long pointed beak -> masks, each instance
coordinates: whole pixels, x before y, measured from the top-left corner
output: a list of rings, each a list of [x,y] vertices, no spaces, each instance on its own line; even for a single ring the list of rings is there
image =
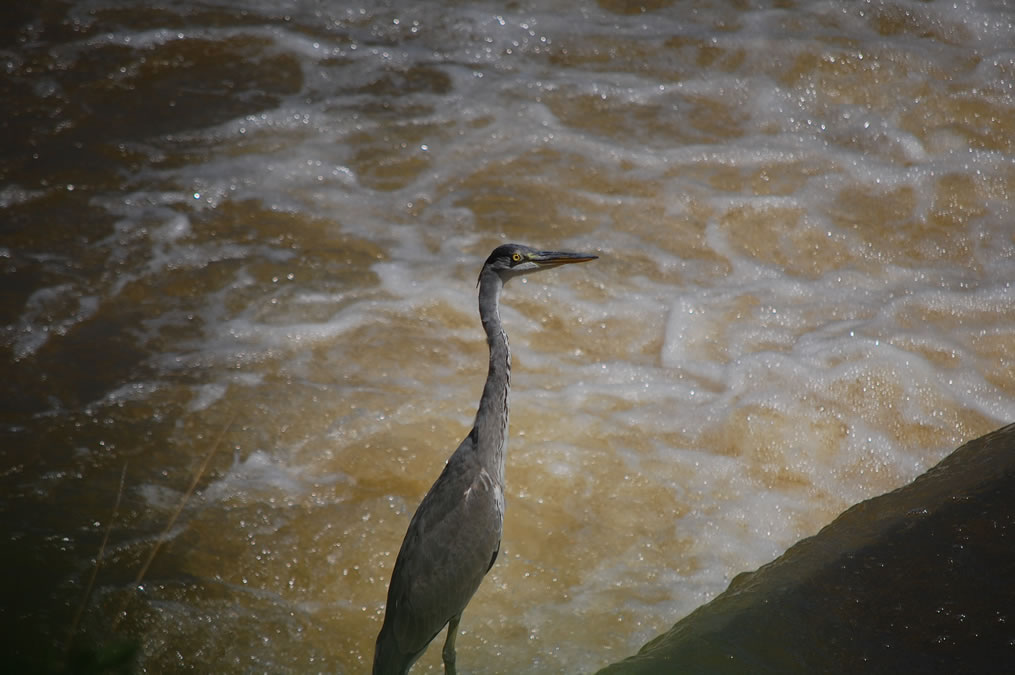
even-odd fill
[[[592,254],[569,252],[545,251],[541,251],[532,254],[528,257],[530,261],[537,264],[541,268],[550,268],[566,264],[578,263],[585,262],[597,259],[599,257]]]

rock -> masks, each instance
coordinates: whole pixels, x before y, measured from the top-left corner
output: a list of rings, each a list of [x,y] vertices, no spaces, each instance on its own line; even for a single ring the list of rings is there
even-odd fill
[[[687,673],[980,673],[1015,672],[1015,423],[967,443],[905,487],[853,506],[815,536],[799,541],[776,560],[754,572],[738,575],[726,591],[679,622],[671,630],[648,643],[634,656],[601,670],[600,674]]]

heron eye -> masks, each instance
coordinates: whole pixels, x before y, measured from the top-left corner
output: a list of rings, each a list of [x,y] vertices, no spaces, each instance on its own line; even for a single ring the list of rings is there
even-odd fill
[[[522,257],[520,253],[516,252],[512,254],[512,261],[516,263],[521,261]]]

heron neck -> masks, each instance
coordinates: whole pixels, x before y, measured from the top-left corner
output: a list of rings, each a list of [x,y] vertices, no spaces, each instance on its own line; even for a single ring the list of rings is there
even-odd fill
[[[482,323],[487,336],[489,351],[489,369],[475,421],[476,447],[480,460],[489,473],[503,485],[504,461],[508,429],[508,400],[510,385],[510,351],[507,336],[503,329],[499,309],[499,300],[504,281],[492,270],[484,270],[480,277],[479,308]]]

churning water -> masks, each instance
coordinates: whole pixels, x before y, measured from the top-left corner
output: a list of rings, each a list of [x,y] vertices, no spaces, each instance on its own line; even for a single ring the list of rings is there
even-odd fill
[[[56,661],[73,631],[78,643],[104,645],[123,635],[137,639],[143,672],[366,672],[391,570],[410,513],[471,424],[486,370],[486,348],[476,309],[475,275],[491,248],[506,241],[599,253],[601,260],[511,283],[502,313],[515,350],[507,512],[501,556],[465,614],[458,646],[460,667],[473,673],[589,671],[617,660],[853,503],[902,485],[961,442],[1015,419],[1015,12],[1004,0],[955,2],[625,2],[178,2],[161,9],[122,0],[44,1],[2,9],[3,137],[0,246],[3,360],[2,479],[7,606],[0,611],[17,663]],[[433,646],[415,670],[439,671],[439,649]]]

